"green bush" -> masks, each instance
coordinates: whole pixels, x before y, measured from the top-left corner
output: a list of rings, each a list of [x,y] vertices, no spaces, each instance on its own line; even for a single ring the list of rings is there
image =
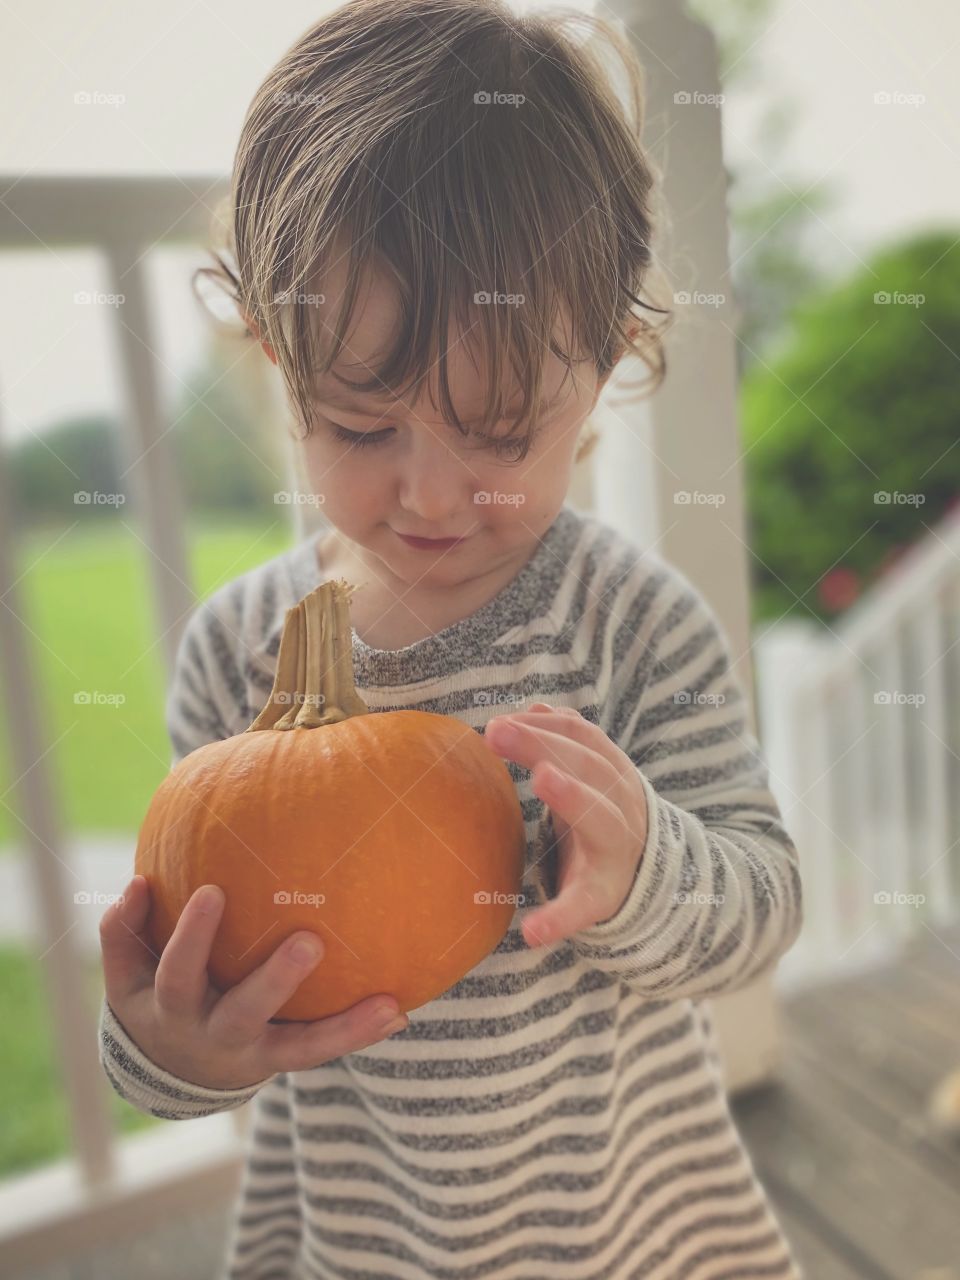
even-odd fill
[[[767,364],[753,366],[742,382],[741,398],[748,511],[754,560],[754,601],[758,618],[792,615],[828,620],[877,579],[901,550],[928,533],[960,494],[960,265],[960,243],[954,233],[927,233],[879,253],[850,280],[817,295],[799,309],[788,348]]]

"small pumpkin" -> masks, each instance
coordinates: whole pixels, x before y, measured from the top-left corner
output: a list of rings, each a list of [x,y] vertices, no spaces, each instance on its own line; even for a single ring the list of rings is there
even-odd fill
[[[287,936],[303,928],[323,937],[325,955],[275,1016],[282,1020],[310,1020],[334,1014],[375,993],[392,993],[405,1013],[441,995],[491,952],[507,932],[521,888],[525,838],[521,809],[509,770],[470,726],[453,717],[413,710],[371,713],[354,686],[349,600],[354,588],[341,579],[322,584],[286,613],[271,698],[246,731],[202,746],[176,764],[153,795],[139,833],[134,868],[150,882],[151,906],[147,929],[159,955],[192,893],[205,882],[222,886],[227,899],[208,967],[212,982],[225,991],[259,966]]]

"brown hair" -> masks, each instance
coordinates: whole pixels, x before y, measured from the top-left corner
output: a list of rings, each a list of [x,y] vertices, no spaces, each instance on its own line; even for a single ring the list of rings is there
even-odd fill
[[[252,330],[272,347],[301,428],[310,433],[316,379],[330,370],[343,346],[366,268],[385,269],[396,288],[400,319],[394,347],[369,381],[343,384],[360,393],[415,394],[437,363],[444,418],[466,434],[451,402],[445,350],[451,308],[463,332],[478,324],[489,376],[484,427],[502,420],[509,390],[504,374],[511,365],[524,395],[513,429],[535,423],[547,347],[566,364],[591,357],[602,378],[627,351],[641,357],[654,390],[666,374],[661,328],[631,307],[671,316],[640,297],[652,263],[650,206],[654,177],[639,140],[643,116],[643,71],[630,45],[608,21],[569,8],[518,16],[501,0],[350,0],[311,27],[281,58],[257,91],[244,120],[234,164],[229,205],[221,214],[226,254],[212,253],[218,266],[198,270],[225,288]],[[310,291],[342,240],[348,245],[347,285],[336,329],[322,321]],[[634,120],[629,120],[596,50],[576,29],[607,39],[627,70]],[[560,306],[569,310],[571,353],[555,345],[553,337]],[[514,295],[514,305],[476,305],[493,293]]]

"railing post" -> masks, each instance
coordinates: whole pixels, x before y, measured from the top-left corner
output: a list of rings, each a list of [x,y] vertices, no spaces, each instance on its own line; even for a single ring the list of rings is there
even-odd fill
[[[944,925],[956,917],[956,893],[950,835],[950,808],[949,777],[951,728],[947,714],[949,646],[958,640],[959,633],[952,635],[944,626],[949,596],[946,587],[935,592],[930,612],[917,616],[914,622],[917,637],[918,687],[915,691],[925,699],[918,709],[921,806],[921,841],[919,848],[921,866],[915,867],[917,886],[927,897],[927,914],[935,925]]]
[[[103,246],[111,277],[111,291],[125,299],[116,310],[116,335],[120,352],[119,366],[123,399],[123,443],[127,464],[122,473],[134,487],[139,518],[144,526],[147,567],[153,589],[154,611],[168,673],[172,673],[179,638],[186,616],[195,604],[187,561],[183,503],[173,454],[172,431],[163,424],[154,334],[143,262],[144,246],[134,243],[113,242]]]
[[[8,491],[5,448],[0,447],[0,672],[6,705],[10,758],[17,797],[15,815],[19,820],[42,929],[40,961],[52,1013],[52,1033],[67,1099],[75,1154],[88,1185],[105,1183],[114,1171],[111,1122],[106,1100],[108,1086],[98,1060],[92,1010],[84,977],[83,952],[73,931],[76,924],[73,887],[67,883],[67,865],[61,855],[64,847],[48,754],[51,745],[42,729],[33,665],[25,642],[27,630],[22,620],[23,605],[18,588],[11,495]]]
[[[805,894],[810,883],[816,841],[822,836],[809,803],[802,797],[813,779],[808,741],[808,709],[798,694],[798,685],[808,663],[820,652],[816,627],[800,620],[789,620],[771,626],[754,644],[760,724],[769,774],[769,786],[781,812],[783,821],[799,851]],[[809,975],[821,966],[823,957],[816,916],[807,902],[802,934],[783,961],[784,972],[799,971]]]
[[[905,938],[911,933],[916,917],[915,908],[908,904],[907,895],[915,891],[911,881],[911,861],[910,846],[913,836],[909,822],[906,772],[908,764],[905,716],[907,707],[896,698],[904,692],[903,620],[893,619],[887,635],[879,639],[868,655],[879,676],[878,685],[874,695],[874,714],[879,723],[880,769],[878,844],[883,880],[879,892],[891,894],[890,903],[881,903],[889,913],[899,937]]]

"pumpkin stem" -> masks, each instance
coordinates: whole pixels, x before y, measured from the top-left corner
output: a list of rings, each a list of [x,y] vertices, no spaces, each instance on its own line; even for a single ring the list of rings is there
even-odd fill
[[[348,603],[356,587],[341,579],[324,582],[286,612],[274,682],[268,702],[245,732],[266,729],[316,728],[341,721],[351,716],[369,713],[369,708],[356,691],[352,663],[352,630]]]

